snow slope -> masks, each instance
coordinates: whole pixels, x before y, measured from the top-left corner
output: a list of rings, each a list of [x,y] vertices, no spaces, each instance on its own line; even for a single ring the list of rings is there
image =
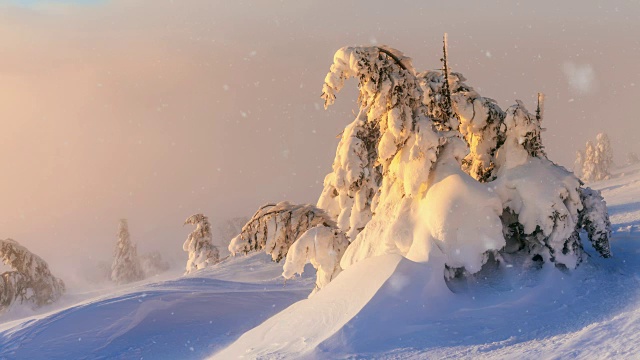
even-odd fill
[[[116,293],[95,295],[72,304],[81,295],[68,293],[62,300],[66,307],[17,320],[2,315],[0,327],[0,359],[104,359],[108,358],[183,359],[201,359],[211,355],[216,359],[242,358],[367,358],[412,359],[436,358],[453,359],[640,358],[640,342],[640,165],[624,169],[612,179],[591,185],[602,190],[609,207],[614,233],[612,243],[613,259],[602,259],[585,243],[591,257],[574,271],[562,272],[551,267],[535,272],[525,272],[515,266],[505,269],[486,268],[469,279],[448,284],[454,292],[445,289],[441,270],[433,271],[429,266],[394,255],[372,258],[356,263],[310,299],[306,299],[313,287],[315,273],[310,266],[302,278],[291,279],[283,287],[282,264],[274,264],[265,253],[235,258],[189,276],[152,283],[140,283],[119,288]]]
[[[313,269],[307,269],[310,275],[296,281],[288,281],[285,287],[281,278],[282,264],[275,264],[266,254],[256,254],[246,257],[233,258],[223,263],[189,276],[173,280],[127,287],[117,293],[86,300],[64,309],[0,325],[0,359],[200,359],[232,341],[245,331],[253,327],[294,302],[307,297],[313,288]]]
[[[295,304],[244,335],[229,347],[212,357],[222,359],[240,357],[251,358],[416,358],[505,358],[522,359],[567,357],[590,358],[636,358],[640,356],[639,334],[640,296],[640,203],[633,199],[640,199],[640,167],[626,168],[625,174],[593,186],[601,189],[609,205],[615,232],[612,245],[614,259],[602,259],[585,243],[590,259],[575,271],[563,272],[551,266],[537,272],[523,271],[516,266],[505,269],[486,268],[469,280],[455,282],[449,285],[455,294],[443,287],[442,270],[434,271],[426,265],[393,256],[367,259],[342,274],[314,297]],[[330,305],[348,303],[348,308]],[[368,284],[365,292],[362,288],[365,279]]]

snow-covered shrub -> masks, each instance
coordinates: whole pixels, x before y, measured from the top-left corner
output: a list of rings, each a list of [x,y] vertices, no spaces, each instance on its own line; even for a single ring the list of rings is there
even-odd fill
[[[157,275],[168,270],[170,268],[170,264],[166,261],[162,259],[162,257],[160,253],[156,251],[156,252],[147,253],[140,256],[140,262],[141,268],[145,278]]]
[[[334,229],[338,228],[335,222],[325,211],[312,205],[295,205],[285,201],[276,204],[269,204],[262,206],[244,226],[240,234],[233,238],[229,246],[229,250],[233,255],[263,250],[272,257],[273,261],[280,262],[286,255],[293,243],[308,230],[317,226],[322,226]]]
[[[349,243],[343,232],[336,227],[330,227],[319,225],[304,232],[291,246],[288,251],[283,269],[283,276],[286,280],[292,277],[296,274],[303,274],[305,263],[311,263],[317,271],[316,276],[316,284],[314,289],[310,296],[314,294],[325,286],[341,272],[340,260]]]
[[[5,265],[9,266],[14,270],[5,272],[0,275],[0,310],[5,309],[17,300],[21,303],[28,302],[38,307],[55,302],[65,292],[65,286],[63,281],[53,276],[46,262],[12,239],[0,240],[0,257]]]
[[[144,277],[137,253],[137,247],[131,242],[128,227],[128,223],[126,219],[121,219],[119,224],[118,237],[114,258],[111,268],[111,280],[119,284],[124,284],[140,280]]]
[[[629,152],[627,155],[627,164],[631,165],[635,164],[640,163],[640,158],[637,154],[633,152]]]
[[[219,251],[217,247],[213,245],[211,230],[211,226],[207,217],[202,214],[195,214],[186,219],[184,224],[196,225],[196,229],[191,232],[183,245],[183,250],[187,252],[189,257],[186,266],[186,274],[190,273],[216,263],[220,261]]]
[[[606,258],[611,257],[609,239],[611,235],[611,225],[605,201],[599,191],[587,188],[581,189],[581,196],[583,208],[580,214],[580,220],[581,224],[586,231],[589,239],[593,247],[598,251],[601,256]]]
[[[608,136],[604,133],[599,133],[596,138],[596,143],[595,145],[589,140],[586,145],[585,155],[582,172],[584,181],[598,181],[610,178],[610,171],[613,164],[613,151]]]
[[[326,107],[334,103],[337,92],[341,90],[346,79],[353,77],[358,79],[360,110],[355,120],[345,128],[337,150],[332,172],[324,179],[324,189],[317,204],[337,220],[338,226],[353,240],[375,214],[383,177],[389,175],[406,177],[407,192],[415,193],[428,175],[431,164],[424,168],[412,168],[419,171],[401,173],[392,168],[392,161],[401,148],[408,148],[402,162],[434,163],[439,145],[432,123],[426,117],[426,108],[422,103],[422,92],[409,59],[396,50],[384,47],[345,47],[336,52],[333,63],[326,77],[322,95]]]

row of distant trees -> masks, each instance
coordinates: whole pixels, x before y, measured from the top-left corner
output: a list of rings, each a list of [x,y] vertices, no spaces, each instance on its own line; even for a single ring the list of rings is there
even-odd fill
[[[63,281],[52,274],[46,261],[12,239],[0,240],[0,259],[12,269],[0,275],[0,311],[4,310],[14,303],[28,303],[35,307],[40,307],[54,302],[60,298],[66,289]],[[116,246],[112,263],[108,271],[108,278],[116,284],[125,284],[141,280],[161,273],[169,269],[170,265],[158,252],[154,252],[138,255],[137,246],[131,239],[127,219],[121,219],[118,228]],[[221,261],[219,251],[212,241],[211,225],[207,217],[202,214],[196,214],[186,219],[185,224],[195,225],[195,229],[189,234],[183,245],[183,250],[189,253],[186,268],[186,274]]]

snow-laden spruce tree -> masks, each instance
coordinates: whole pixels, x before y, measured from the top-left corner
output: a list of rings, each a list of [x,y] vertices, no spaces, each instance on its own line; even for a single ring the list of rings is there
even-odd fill
[[[586,201],[579,179],[547,159],[541,139],[544,96],[539,93],[537,113],[531,115],[521,102],[503,112],[494,101],[482,97],[464,82],[464,76],[446,71],[427,72],[417,75],[410,62],[398,50],[374,47],[348,47],[337,51],[323,89],[326,105],[332,104],[345,79],[352,77],[358,78],[360,111],[355,121],[346,128],[337,151],[332,173],[326,177],[324,190],[318,204],[338,219],[338,225],[350,235],[352,241],[341,261],[343,270],[363,258],[390,253],[398,253],[416,261],[440,258],[450,274],[475,273],[494,254],[496,259],[501,259],[500,253],[528,253],[532,261],[540,260],[573,269],[584,257],[578,233],[585,226],[583,214],[592,213],[601,221],[592,221],[598,229],[587,232],[600,238],[592,242],[601,255],[607,257],[608,235],[605,204],[601,197],[592,197],[593,203]],[[374,184],[363,193],[360,184]],[[452,107],[444,103],[450,96]],[[354,216],[359,226],[354,229]],[[406,110],[393,113],[398,107]]]
[[[436,124],[439,129],[459,131],[469,148],[469,153],[462,161],[462,169],[478,181],[485,182],[495,179],[495,153],[504,141],[504,129],[503,125],[505,114],[493,99],[483,97],[470,86],[465,83],[466,79],[461,73],[451,72],[447,60],[447,49],[445,40],[442,70],[428,71],[419,74],[420,84],[424,92],[423,103],[428,107],[428,115]]]
[[[339,227],[353,240],[369,221],[377,209],[382,178],[393,171],[394,175],[406,178],[407,192],[417,192],[420,184],[425,181],[432,163],[435,162],[439,146],[439,139],[434,130],[432,122],[427,119],[426,108],[422,103],[422,92],[410,60],[394,49],[383,47],[345,47],[336,52],[333,64],[325,79],[322,96],[326,108],[335,102],[336,93],[341,90],[346,79],[353,77],[358,79],[360,110],[354,121],[346,127],[340,140],[333,165],[333,172],[327,175],[324,181],[324,189],[317,205],[336,219]],[[398,159],[396,163],[418,162],[423,163],[423,159],[431,163],[426,169],[413,168],[414,172],[402,172],[392,168],[392,161],[398,152],[408,141],[413,150],[402,159]]]
[[[613,165],[613,152],[608,135],[605,133],[599,133],[596,138],[596,144],[595,153],[597,173],[598,175],[595,180],[601,180],[606,179],[610,177],[610,172]]]
[[[325,211],[309,204],[295,205],[285,201],[277,204],[270,204],[262,206],[244,226],[240,234],[233,238],[229,246],[229,251],[233,255],[255,251],[264,251],[271,256],[273,261],[279,262],[286,257],[283,274],[286,280],[292,277],[297,273],[302,274],[305,263],[311,263],[317,271],[316,278],[316,285],[313,294],[330,282],[341,270],[339,263],[349,243],[345,234],[340,230],[335,222]]]
[[[596,163],[595,147],[593,143],[589,140],[586,144],[585,148],[583,164],[582,171],[582,179],[587,182],[596,179],[596,171],[595,161]]]
[[[581,195],[583,208],[580,214],[580,224],[586,231],[589,239],[592,245],[600,255],[606,258],[611,257],[611,253],[609,240],[611,235],[611,226],[605,201],[601,195],[600,191],[594,190],[590,188],[581,188]]]
[[[137,253],[136,245],[131,242],[130,236],[128,228],[128,223],[126,219],[121,219],[119,224],[116,247],[113,262],[111,268],[111,280],[119,284],[123,284],[141,280],[145,277],[144,276]]]
[[[443,111],[437,125],[428,116],[430,109],[424,102],[424,93],[420,79],[406,57],[396,50],[383,47],[345,47],[337,52],[323,88],[325,106],[331,105],[348,77],[358,78],[360,111],[355,120],[345,129],[334,161],[333,172],[326,177],[324,190],[318,203],[339,219],[338,224],[343,230],[348,231],[352,241],[341,261],[341,267],[346,268],[365,258],[390,253],[398,253],[417,261],[425,261],[431,257],[444,257],[444,264],[453,268],[465,268],[470,272],[478,271],[486,259],[485,252],[499,250],[504,244],[500,222],[501,200],[484,185],[475,180],[461,170],[461,161],[467,154],[466,145],[458,138],[456,118],[447,118],[452,111]],[[375,184],[363,189],[362,184]]]
[[[505,144],[497,151],[498,175],[494,185],[502,200],[504,211],[503,220],[507,246],[505,251],[512,252],[523,250],[531,255],[530,259],[560,264],[572,269],[582,261],[583,252],[579,236],[580,225],[579,216],[583,207],[581,197],[580,180],[567,170],[549,161],[545,155],[540,136],[541,132],[540,122],[518,101],[517,105],[508,108],[505,120],[506,129]]]
[[[583,180],[588,181],[598,181],[608,179],[610,176],[610,171],[613,164],[613,153],[609,138],[605,133],[600,133],[597,135],[595,145],[589,140],[586,145],[585,156],[582,170],[583,174]]]
[[[585,159],[585,153],[586,152],[578,150],[580,151],[576,151],[576,158],[574,162],[573,171],[575,175],[579,178],[583,178],[583,171]]]
[[[196,229],[191,232],[183,245],[183,250],[187,252],[189,257],[186,266],[186,274],[190,273],[216,263],[220,261],[219,249],[213,245],[211,227],[207,216],[200,214],[195,214],[186,219],[184,224],[196,225]]]
[[[142,271],[144,279],[146,278],[157,275],[166,271],[170,268],[170,264],[166,261],[162,259],[161,253],[154,251],[154,252],[143,254],[139,257]]]
[[[13,271],[8,271],[1,274],[0,285],[0,310],[4,310],[16,301],[23,303],[27,302],[32,304],[33,306],[38,307],[55,302],[65,292],[65,286],[63,281],[53,276],[46,262],[38,256],[32,253],[22,245],[11,239],[0,240],[0,257],[5,264],[12,268]]]

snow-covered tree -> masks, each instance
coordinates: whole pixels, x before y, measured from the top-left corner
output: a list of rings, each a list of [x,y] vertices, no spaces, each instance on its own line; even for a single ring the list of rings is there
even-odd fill
[[[297,205],[284,201],[277,204],[268,204],[260,207],[250,220],[244,225],[240,234],[233,238],[229,246],[229,251],[234,255],[241,253],[245,254],[254,251],[263,251],[272,256],[273,261],[280,262],[287,254],[292,244],[308,230],[317,226],[322,226],[337,230],[336,222],[324,211],[310,204]]]
[[[573,269],[583,260],[583,252],[579,236],[580,225],[579,212],[583,209],[579,179],[565,169],[548,160],[544,152],[540,137],[541,129],[540,124],[536,117],[528,112],[520,101],[515,105],[509,108],[505,119],[506,131],[505,143],[498,151],[498,177],[494,182],[496,190],[503,202],[503,226],[509,252],[524,251],[531,254],[531,259],[554,263]]]
[[[325,188],[318,204],[338,219],[338,225],[350,235],[351,243],[341,261],[341,268],[347,268],[359,260],[376,255],[398,253],[418,262],[435,257],[443,259],[443,265],[454,273],[475,273],[493,253],[498,260],[501,252],[530,253],[530,259],[544,261],[574,269],[584,257],[579,235],[588,206],[584,203],[580,179],[547,159],[541,137],[545,97],[539,93],[536,114],[528,113],[522,101],[503,112],[493,100],[481,96],[465,83],[463,75],[441,71],[429,71],[418,75],[399,51],[387,48],[342,48],[337,52],[323,89],[326,106],[331,104],[346,78],[358,77],[360,111],[355,121],[345,129],[334,163],[334,171],[325,178]],[[355,206],[360,183],[377,185],[367,189],[364,206]],[[353,138],[360,139],[355,128],[364,126],[380,132],[368,131],[367,147]],[[402,98],[408,109],[398,117],[392,113]],[[607,248],[608,235],[602,235],[595,250]],[[447,92],[451,97],[455,116],[451,116],[446,103]],[[377,173],[366,167],[372,162],[379,167]],[[592,234],[606,234],[600,227]],[[354,214],[360,227],[353,227]],[[414,97],[422,97],[419,104]],[[393,138],[388,134],[402,134]],[[400,125],[392,132],[394,124]]]
[[[262,206],[244,226],[240,234],[233,238],[229,246],[229,251],[233,255],[255,251],[264,251],[271,256],[273,261],[279,262],[286,257],[285,263],[283,267],[283,277],[288,280],[297,273],[302,274],[305,263],[311,263],[317,271],[316,276],[316,286],[312,295],[330,282],[341,270],[340,261],[349,242],[346,236],[338,227],[334,220],[323,210],[309,204],[295,205],[285,201],[277,204],[270,204]]]
[[[594,144],[590,141],[587,141],[585,148],[583,165],[582,170],[582,179],[586,181],[591,181],[595,179],[597,175],[596,172],[597,170],[595,165],[596,161],[595,148]]]
[[[586,152],[578,150],[580,151],[576,151],[576,158],[574,162],[573,171],[575,175],[579,178],[583,178],[583,172],[585,157],[585,153]]]
[[[213,245],[211,230],[211,226],[207,217],[202,214],[195,214],[186,219],[184,224],[196,225],[196,229],[189,234],[183,245],[183,250],[188,252],[189,257],[187,262],[185,275],[221,261],[220,260],[219,251],[217,247]]]
[[[423,93],[410,60],[397,50],[385,47],[345,47],[336,52],[333,63],[325,79],[322,96],[327,107],[334,103],[337,94],[342,88],[346,79],[353,77],[358,79],[360,110],[354,121],[345,128],[337,150],[332,172],[324,179],[324,189],[318,201],[318,207],[324,209],[337,220],[338,225],[347,235],[349,239],[354,239],[370,220],[378,205],[380,189],[383,177],[393,175],[405,179],[406,193],[416,193],[429,174],[430,167],[435,161],[440,144],[432,123],[426,116],[427,109],[422,103]],[[414,172],[398,172],[399,163],[419,163],[428,166],[412,168]],[[396,156],[401,148],[407,148],[403,157]]]
[[[610,171],[613,165],[613,152],[608,135],[605,133],[599,133],[596,138],[596,147],[595,151],[596,157],[596,167],[598,168],[597,172],[599,175],[596,180],[600,180],[608,178],[610,175]]]
[[[423,80],[399,51],[387,48],[364,47],[340,49],[334,57],[334,62],[325,81],[323,94],[327,106],[331,104],[346,78],[355,77],[359,80],[360,98],[360,111],[354,122],[346,128],[334,162],[334,172],[325,178],[325,189],[318,204],[337,216],[339,227],[349,232],[352,241],[341,261],[341,267],[345,268],[367,257],[397,252],[414,260],[424,261],[433,250],[444,255],[446,265],[476,272],[482,267],[485,252],[500,249],[504,243],[500,223],[501,205],[499,198],[460,169],[462,159],[467,155],[467,148],[457,132],[456,118],[442,105],[432,106],[426,101],[423,86],[435,81],[441,81],[431,100],[433,104],[446,98],[441,84],[446,81],[442,72],[433,77],[433,81]],[[369,132],[368,147],[343,148],[344,144],[353,144],[355,127],[375,129],[380,132]],[[363,193],[370,197],[358,198],[362,193],[348,191],[355,189],[360,190],[359,183],[376,183],[375,191]],[[358,229],[342,219],[356,215],[360,220]],[[372,173],[363,165],[372,163],[380,166],[378,172]],[[428,115],[436,116],[436,109],[441,118],[437,126]],[[363,207],[351,199],[362,200]],[[479,236],[484,241],[474,242]],[[356,158],[353,154],[366,154]]]
[[[65,292],[65,286],[63,281],[53,276],[46,262],[12,239],[0,240],[0,257],[5,265],[6,264],[14,270],[5,272],[0,275],[0,310],[5,309],[17,300],[21,303],[27,302],[33,304],[33,306],[38,307],[55,302]]]
[[[128,227],[128,223],[126,219],[121,219],[119,224],[116,248],[113,262],[111,268],[111,280],[119,284],[124,284],[140,280],[144,277],[137,253],[136,245],[131,242]]]
[[[156,251],[155,252],[147,253],[140,256],[140,262],[141,268],[145,278],[157,275],[168,270],[170,268],[170,264],[167,261],[163,260],[161,254]]]
[[[305,263],[311,263],[317,271],[316,274],[316,284],[314,289],[310,296],[314,294],[325,286],[337,276],[341,271],[340,262],[342,255],[349,244],[349,242],[343,232],[336,227],[329,227],[322,225],[318,225],[306,231],[292,244],[287,253],[286,259],[283,269],[283,276],[286,280],[292,277],[296,274],[303,274]]]
[[[581,191],[581,196],[583,208],[580,214],[580,221],[581,225],[586,231],[589,239],[592,245],[601,256],[606,258],[611,257],[611,253],[609,241],[611,234],[611,225],[605,201],[599,191],[584,187]]]
[[[583,179],[586,181],[598,181],[608,179],[610,175],[610,171],[613,164],[613,153],[609,138],[605,133],[601,133],[597,134],[595,146],[590,140],[586,143],[585,157],[583,165]]]
[[[627,163],[630,165],[640,163],[640,157],[634,152],[629,152],[627,155]]]

